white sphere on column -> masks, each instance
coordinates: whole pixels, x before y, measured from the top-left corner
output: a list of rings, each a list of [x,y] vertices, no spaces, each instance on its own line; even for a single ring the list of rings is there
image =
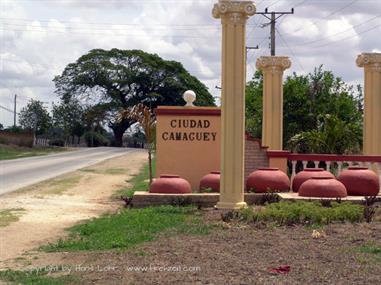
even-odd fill
[[[193,102],[196,100],[196,96],[195,92],[191,90],[186,90],[188,91],[185,91],[183,95],[183,99],[186,101],[186,105],[184,106],[194,106]]]

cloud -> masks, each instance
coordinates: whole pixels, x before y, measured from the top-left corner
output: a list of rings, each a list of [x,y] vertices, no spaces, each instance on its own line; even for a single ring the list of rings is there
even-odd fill
[[[207,1],[203,0],[143,0],[139,1],[115,0],[103,1],[95,0],[35,1],[21,1],[1,0],[0,13],[0,104],[12,107],[12,97],[14,93],[50,102],[56,99],[52,80],[54,76],[60,74],[66,65],[77,60],[80,56],[95,48],[141,49],[148,52],[155,53],[166,59],[179,61],[194,75],[204,82],[214,96],[220,96],[220,91],[215,86],[220,86],[221,52],[221,21],[211,17],[211,10],[216,0]],[[293,66],[286,72],[308,73],[321,64],[346,80],[354,82],[362,82],[362,70],[356,67],[354,63],[357,55],[363,51],[379,50],[379,40],[380,28],[369,29],[380,23],[381,1],[356,1],[348,6],[349,1],[338,1],[294,0],[292,1],[278,1],[268,10],[288,11],[295,6],[295,14],[282,17],[277,21],[276,46],[277,54],[290,56]],[[269,54],[268,44],[269,26],[261,28],[261,24],[268,23],[267,19],[260,15],[256,15],[248,20],[247,35],[247,43],[251,46],[260,45],[260,49],[248,52],[248,80],[255,71],[255,61],[257,57]],[[258,1],[257,10],[262,11],[275,0]],[[7,125],[12,123],[12,116],[2,114],[0,121]],[[20,100],[20,108],[26,104],[26,100]]]

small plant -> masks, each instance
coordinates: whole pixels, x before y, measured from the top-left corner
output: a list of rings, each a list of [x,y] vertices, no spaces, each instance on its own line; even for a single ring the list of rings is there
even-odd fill
[[[331,200],[325,199],[321,199],[320,202],[323,208],[324,207],[328,208],[332,207]]]
[[[190,197],[175,197],[170,199],[170,205],[175,206],[180,206],[180,207],[192,205],[192,201]]]
[[[364,206],[370,206],[374,205],[377,201],[378,197],[377,199],[377,196],[365,196],[363,202]]]
[[[242,216],[241,212],[232,210],[234,211],[229,211],[222,213],[221,212],[221,217],[222,221],[228,223],[234,220],[239,220]]]
[[[120,199],[125,202],[124,208],[125,206],[125,208],[132,207],[132,197],[125,196],[121,196]]]
[[[254,189],[256,188],[251,187],[249,188],[247,188],[246,192],[249,193],[258,193],[258,190]]]
[[[376,211],[375,207],[371,206],[365,206],[364,209],[364,218],[367,223],[373,222],[372,221],[373,219],[376,212]]]
[[[267,204],[276,203],[280,201],[280,197],[275,193],[277,192],[266,192],[268,193],[264,193],[261,198],[261,203],[262,205]]]
[[[200,189],[200,193],[213,193],[214,192],[212,188],[210,187],[206,187],[208,188],[202,188]]]

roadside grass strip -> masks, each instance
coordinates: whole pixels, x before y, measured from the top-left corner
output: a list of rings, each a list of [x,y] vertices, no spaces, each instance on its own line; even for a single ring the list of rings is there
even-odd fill
[[[98,250],[123,249],[128,249],[144,242],[151,241],[157,238],[159,234],[175,235],[178,234],[208,234],[210,226],[205,224],[202,219],[201,214],[195,207],[160,206],[140,209],[122,209],[116,214],[107,214],[93,219],[82,224],[76,225],[69,229],[69,236],[64,239],[60,239],[56,242],[41,247],[41,249],[48,252],[63,251]],[[146,191],[148,188],[148,167],[146,164],[139,173],[130,180],[131,186],[119,191],[117,195],[132,195],[134,191]]]
[[[116,197],[125,196],[131,198],[136,191],[148,191],[149,187],[149,169],[148,164],[144,164],[146,165],[141,169],[139,173],[131,178],[131,179],[127,181],[131,186],[129,186],[122,188],[116,192],[113,196]],[[152,167],[153,177],[155,177],[156,169],[156,162],[154,158],[152,161]]]
[[[59,240],[55,243],[52,243],[41,247],[41,249],[48,252],[65,251],[96,250],[127,249],[132,248],[139,244],[156,239],[160,233],[165,233],[169,235],[183,234],[208,234],[210,227],[204,224],[200,216],[195,207],[159,206],[161,207],[150,207],[142,209],[122,209],[119,214],[105,215],[99,218],[93,219],[83,224],[77,225],[69,229],[70,233],[68,238]]]
[[[26,210],[22,208],[11,208],[13,209],[8,209],[0,210],[0,227],[5,227],[14,222],[18,221],[20,217],[23,213]]]
[[[23,147],[4,145],[0,145],[0,160],[6,160],[29,157],[45,155],[58,152],[66,151],[69,150],[65,148],[51,147],[35,147],[31,148],[27,147]]]

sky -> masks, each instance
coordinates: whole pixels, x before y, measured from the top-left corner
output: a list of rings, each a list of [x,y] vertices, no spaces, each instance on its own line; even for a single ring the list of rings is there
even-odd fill
[[[221,71],[221,27],[220,20],[212,18],[211,11],[216,0],[0,0],[0,123],[6,126],[13,125],[14,94],[17,94],[17,113],[32,99],[42,100],[47,108],[51,109],[52,102],[59,101],[52,80],[56,75],[60,75],[67,64],[74,62],[82,55],[96,48],[141,49],[150,53],[155,53],[165,59],[180,61],[188,71],[203,82],[218,102]],[[285,72],[285,76],[293,73],[306,74],[322,64],[325,70],[331,70],[349,84],[363,84],[363,70],[355,65],[356,56],[363,52],[381,52],[381,0],[259,0],[254,2],[259,13],[268,7],[268,11],[287,12],[294,8],[294,14],[283,16],[276,21],[276,55],[289,56],[292,62],[291,68]],[[247,51],[247,81],[251,78],[255,70],[255,61],[259,56],[270,55],[269,42],[270,27],[265,24],[270,21],[258,13],[247,21],[247,46],[259,45],[259,49]]]

